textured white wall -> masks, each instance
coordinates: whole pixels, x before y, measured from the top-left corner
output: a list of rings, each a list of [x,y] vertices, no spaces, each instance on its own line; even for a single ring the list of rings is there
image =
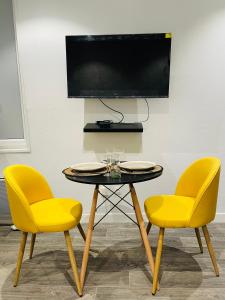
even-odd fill
[[[142,205],[144,198],[153,193],[170,193],[174,190],[176,181],[184,168],[192,161],[202,156],[214,155],[220,157],[224,166],[225,162],[225,53],[224,33],[225,29],[225,0],[191,0],[187,1],[173,0],[168,1],[138,0],[111,1],[97,0],[90,1],[82,0],[38,0],[15,0],[15,9],[19,56],[23,84],[24,98],[28,114],[31,148],[31,153],[23,154],[9,154],[1,155],[0,160],[1,167],[15,163],[23,163],[36,166],[47,178],[58,196],[69,195],[82,200],[85,213],[89,212],[92,187],[68,182],[60,172],[63,168],[75,162],[92,161],[101,158],[104,151],[115,149],[124,150],[127,159],[139,159],[155,161],[165,167],[163,176],[151,182],[136,184],[137,189]],[[136,33],[154,33],[158,32],[173,32],[171,66],[170,99],[149,101],[151,114],[149,122],[144,124],[144,134],[84,134],[82,130],[85,122],[100,119],[116,119],[116,115],[113,115],[96,100],[67,99],[66,78],[65,35],[89,34]],[[146,108],[143,100],[127,100],[109,100],[107,103],[124,112],[126,116],[126,121],[145,119]],[[225,195],[224,172],[222,169],[218,211],[225,214],[225,205],[223,200]]]

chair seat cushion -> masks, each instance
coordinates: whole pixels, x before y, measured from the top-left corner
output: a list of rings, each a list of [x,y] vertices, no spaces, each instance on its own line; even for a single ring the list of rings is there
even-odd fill
[[[67,198],[54,198],[50,199],[44,200],[35,203],[30,206],[32,211],[35,222],[40,232],[55,232],[66,231],[71,229],[75,227],[80,221],[81,216],[82,212],[82,207],[81,203],[73,199]]]
[[[172,195],[157,195],[146,199],[144,205],[146,214],[148,218],[151,223],[160,227],[166,228],[166,227],[170,228],[179,227],[187,227],[189,224],[189,222],[195,201],[195,198],[189,197],[180,196]]]

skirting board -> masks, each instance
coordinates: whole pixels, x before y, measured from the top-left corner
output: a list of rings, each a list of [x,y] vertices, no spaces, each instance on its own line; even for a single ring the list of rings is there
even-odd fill
[[[102,222],[105,223],[130,223],[131,221],[125,216],[121,213],[109,213]],[[225,223],[225,213],[217,213],[214,221],[212,222],[219,223]],[[85,213],[83,213],[82,217],[81,222],[86,223],[88,223],[89,218],[89,214]],[[97,213],[96,213],[95,218],[96,222],[97,221],[105,214]],[[136,220],[135,215],[135,213],[128,213],[126,214],[134,220]],[[148,222],[145,212],[142,212],[143,217],[145,222]]]
[[[214,222],[217,223],[225,223],[225,213],[216,213],[216,216]]]

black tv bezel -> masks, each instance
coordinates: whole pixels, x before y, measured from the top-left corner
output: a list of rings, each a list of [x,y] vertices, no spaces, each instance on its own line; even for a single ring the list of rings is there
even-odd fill
[[[141,98],[147,98],[162,99],[169,98],[170,92],[170,84],[169,84],[168,89],[168,93],[166,96],[162,96],[136,95],[132,95],[122,96],[118,95],[90,96],[83,95],[75,96],[70,96],[68,92],[69,91],[68,84],[69,86],[68,79],[68,69],[67,48],[67,40],[69,39],[73,40],[73,39],[85,41],[89,41],[92,39],[96,40],[99,39],[99,40],[104,39],[112,39],[116,37],[121,37],[129,39],[130,37],[132,40],[137,39],[143,39],[145,36],[148,40],[150,39],[154,40],[155,39],[170,39],[171,42],[172,37],[172,33],[142,33],[140,34],[117,34],[95,35],[69,35],[65,36],[66,56],[66,62],[67,84],[67,98],[72,99],[74,98],[77,99],[83,98],[88,99],[114,99]],[[171,44],[170,46],[169,61],[169,65],[171,65]],[[170,68],[169,70],[169,81],[170,83]]]

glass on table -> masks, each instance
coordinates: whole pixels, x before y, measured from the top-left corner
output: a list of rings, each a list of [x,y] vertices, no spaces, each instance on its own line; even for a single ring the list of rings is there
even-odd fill
[[[112,153],[110,152],[108,152],[104,154],[103,158],[103,162],[108,165],[106,166],[109,166],[112,162]]]
[[[111,164],[114,165],[118,165],[120,161],[120,153],[116,152],[114,152],[113,154],[112,152],[111,160]]]
[[[110,170],[112,162],[112,153],[110,152],[106,152],[103,157],[103,158],[102,162],[105,163],[108,171],[107,175],[108,174],[110,173]]]
[[[109,173],[109,176],[113,178],[120,178],[121,176],[121,171],[119,166],[121,155],[121,153],[119,152],[107,152],[104,154],[104,158],[103,161],[106,165]]]
[[[120,160],[120,153],[116,152],[115,151],[112,155],[111,162],[110,172],[110,176],[113,178],[120,178],[121,176],[121,171],[119,166]]]

